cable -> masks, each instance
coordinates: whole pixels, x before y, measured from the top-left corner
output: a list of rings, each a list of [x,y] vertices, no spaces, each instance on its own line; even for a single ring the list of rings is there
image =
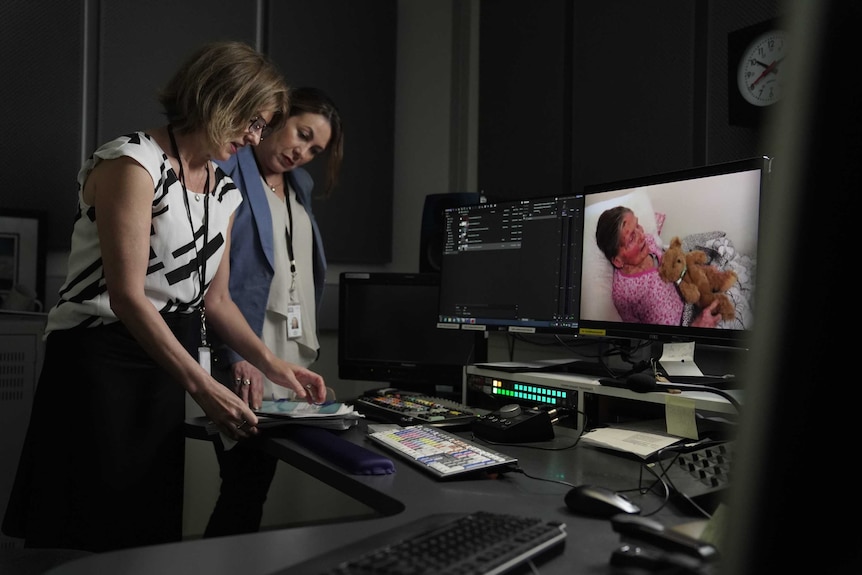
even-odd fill
[[[683,391],[696,391],[713,393],[727,399],[735,408],[738,413],[742,411],[741,406],[736,398],[731,394],[724,390],[704,385],[688,385],[675,383],[663,382],[657,381],[651,373],[636,373],[627,378],[626,383],[626,388],[638,393],[657,392],[666,392],[672,389]]]
[[[637,489],[641,495],[643,495],[653,490],[656,484],[661,484],[664,492],[662,499],[662,503],[656,508],[649,512],[642,512],[640,516],[648,516],[656,514],[667,505],[670,500],[671,490],[668,484],[663,477],[664,474],[660,475],[653,470],[651,464],[645,462],[641,465],[639,477],[639,485]],[[643,471],[645,470],[652,474],[656,480],[647,488],[643,490]]]
[[[741,405],[735,397],[727,391],[709,386],[701,385],[682,385],[675,383],[658,383],[659,387],[663,386],[669,389],[677,389],[681,391],[697,391],[713,393],[727,399],[734,407],[738,413],[741,413],[742,409]]]

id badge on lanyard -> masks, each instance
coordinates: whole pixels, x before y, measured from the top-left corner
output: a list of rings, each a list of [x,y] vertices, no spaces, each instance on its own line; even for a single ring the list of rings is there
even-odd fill
[[[297,303],[290,303],[287,308],[288,330],[288,338],[299,338],[302,334],[302,329],[301,306]]]
[[[205,307],[202,302],[200,309],[201,319],[201,344],[198,348],[198,361],[202,368],[206,371],[208,375],[212,375],[211,368],[211,349],[208,345],[207,341]]]

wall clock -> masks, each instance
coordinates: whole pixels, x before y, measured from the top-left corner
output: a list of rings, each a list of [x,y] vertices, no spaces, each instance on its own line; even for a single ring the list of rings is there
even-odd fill
[[[785,32],[777,29],[771,29],[757,36],[744,51],[737,65],[737,87],[744,100],[755,106],[769,106],[777,103],[780,99],[782,91],[782,82],[781,67],[785,54]]]
[[[774,107],[780,102],[785,77],[781,73],[788,46],[786,32],[780,28],[776,20],[770,20],[730,33],[728,37],[728,111],[730,124],[757,127],[768,109]]]

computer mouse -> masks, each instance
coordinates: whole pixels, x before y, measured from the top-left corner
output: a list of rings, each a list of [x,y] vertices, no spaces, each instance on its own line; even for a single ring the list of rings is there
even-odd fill
[[[573,512],[577,514],[595,517],[608,518],[620,513],[637,514],[641,512],[640,508],[622,494],[605,487],[587,484],[583,484],[571,488],[565,495],[565,505]]]

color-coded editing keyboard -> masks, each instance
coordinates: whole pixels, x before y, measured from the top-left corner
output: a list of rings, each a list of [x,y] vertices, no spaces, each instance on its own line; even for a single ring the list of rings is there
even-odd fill
[[[367,437],[439,479],[451,479],[478,472],[497,472],[513,470],[517,463],[517,459],[481,446],[442,429],[424,425],[406,427],[369,433]]]

